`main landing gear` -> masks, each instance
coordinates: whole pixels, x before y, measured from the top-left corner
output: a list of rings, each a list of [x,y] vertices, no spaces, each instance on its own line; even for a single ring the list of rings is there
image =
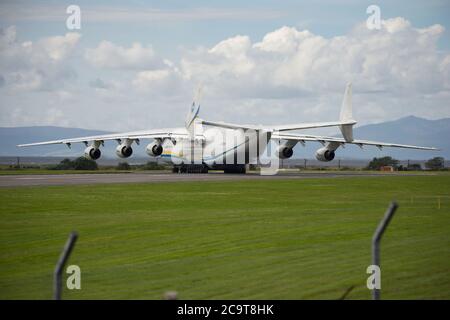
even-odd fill
[[[189,165],[185,164],[180,165],[174,165],[172,172],[175,173],[208,173],[209,167],[203,164],[191,164]],[[211,169],[216,170],[223,170],[225,174],[246,174],[246,165],[216,165]]]
[[[229,174],[245,174],[246,172],[246,166],[244,165],[226,165],[224,168],[224,173]]]
[[[208,167],[205,165],[199,165],[191,164],[193,165],[188,165],[182,164],[184,165],[175,165],[173,168],[172,172],[175,173],[208,173]]]

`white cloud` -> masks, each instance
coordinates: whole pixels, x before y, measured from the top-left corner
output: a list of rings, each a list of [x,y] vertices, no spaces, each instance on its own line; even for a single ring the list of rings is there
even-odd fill
[[[365,91],[377,91],[427,93],[448,90],[448,76],[449,58],[438,51],[436,47],[437,40],[444,30],[443,26],[435,25],[428,28],[418,29],[412,27],[409,21],[400,18],[383,21],[381,30],[368,30],[364,24],[359,25],[349,34],[328,39],[305,30],[299,31],[290,27],[283,27],[265,35],[262,41],[252,44],[249,38],[244,36],[237,36],[221,42],[209,50],[197,50],[184,57],[181,62],[182,72],[190,79],[201,79],[220,89],[231,87],[226,82],[234,78],[233,92],[241,94],[242,90],[234,90],[235,87],[245,88],[257,94],[273,92],[278,97],[277,89],[283,88],[314,92],[340,92],[347,81],[354,80],[356,90]]]
[[[36,90],[42,87],[44,75],[36,70],[23,70],[19,72],[13,72],[8,75],[9,80],[13,85],[14,88],[24,91],[29,91]]]
[[[166,67],[168,68],[153,70],[145,70],[137,73],[132,81],[132,85],[137,92],[143,94],[149,94],[161,98],[165,96],[170,97],[181,96],[185,91],[185,86],[183,86],[183,80],[178,70],[175,68]]]
[[[35,42],[27,41],[21,43],[16,40],[16,28],[12,26],[0,31],[0,72],[4,78],[5,86],[10,89],[22,91],[48,89],[59,87],[64,84],[66,80],[74,78],[75,72],[66,63],[67,58],[70,56],[78,43],[81,35],[77,33],[68,33],[63,36],[57,36],[44,38]]]
[[[59,61],[65,59],[71,52],[74,48],[78,42],[81,36],[79,33],[75,33],[71,32],[73,33],[68,33],[64,36],[58,36],[46,38],[41,40],[38,44],[46,53],[51,59],[55,61]]]
[[[143,45],[137,42],[133,43],[130,48],[125,48],[107,41],[102,41],[95,49],[86,49],[85,56],[86,60],[93,65],[100,68],[128,68],[133,69],[152,68],[160,66],[162,63],[155,53],[151,46],[144,47]]]
[[[256,48],[266,52],[272,52],[286,54],[292,54],[298,50],[298,44],[302,41],[307,39],[313,36],[308,30],[299,31],[295,28],[285,26],[275,31],[267,34],[263,38],[262,42],[254,44],[254,48]]]
[[[38,95],[16,97],[9,95],[1,105],[2,111],[14,109],[14,100],[21,100],[20,109],[26,111],[23,120],[31,125],[34,115],[42,124],[49,108],[62,108],[65,117],[71,119],[70,125],[111,130],[126,130],[177,125],[173,119],[182,121],[192,98],[192,90],[198,83],[203,85],[202,117],[227,121],[262,123],[280,123],[335,120],[338,116],[344,87],[347,81],[354,82],[354,117],[362,123],[383,121],[413,114],[430,118],[450,117],[448,102],[450,95],[450,55],[448,50],[439,50],[436,45],[445,30],[441,25],[435,25],[424,28],[416,28],[402,17],[383,21],[381,30],[368,30],[362,22],[347,34],[329,38],[308,31],[286,26],[268,33],[261,39],[252,41],[247,35],[238,35],[219,42],[207,48],[201,47],[181,53],[179,60],[169,61],[158,55],[152,47],[137,43],[127,46],[121,46],[104,40],[95,47],[84,51],[84,60],[77,61],[84,68],[86,88],[74,87],[74,91],[58,89],[60,94],[43,93],[42,100],[46,112],[32,112],[33,106],[27,105],[38,100]],[[80,36],[67,35],[33,42],[17,42],[14,29],[5,29],[0,36],[0,72],[4,85],[1,90],[13,85],[23,91],[42,89],[61,79],[71,79],[71,68],[65,64]],[[18,124],[20,118],[2,115],[1,124]],[[88,68],[87,61],[99,69]],[[59,118],[52,118],[55,125]],[[85,113],[92,115],[88,120]]]
[[[150,70],[139,72],[136,77],[134,81],[133,79],[133,83],[137,88],[144,89],[148,85],[150,85],[158,83],[166,82],[170,76],[170,71],[166,69],[167,70]]]
[[[382,25],[387,32],[391,33],[395,33],[404,30],[410,29],[411,25],[409,21],[401,17],[396,18],[382,21]]]

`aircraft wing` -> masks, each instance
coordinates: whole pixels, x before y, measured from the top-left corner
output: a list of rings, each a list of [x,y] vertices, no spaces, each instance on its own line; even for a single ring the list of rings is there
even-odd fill
[[[23,144],[18,145],[18,147],[38,146],[42,145],[61,144],[65,144],[69,145],[73,143],[86,143],[95,141],[102,142],[110,140],[120,140],[125,139],[136,140],[148,138],[150,139],[161,138],[188,138],[188,134],[184,128],[168,128],[170,129],[165,129],[147,130],[130,132],[91,136],[73,138],[49,141],[33,143]],[[195,139],[203,139],[203,135],[197,135]]]
[[[271,126],[270,128],[276,131],[284,131],[299,130],[304,129],[319,128],[337,126],[348,125],[352,125],[356,124],[356,121],[352,120],[348,120],[350,121],[341,121],[329,122],[309,123],[305,123],[293,124],[283,125]]]
[[[264,129],[264,127],[263,126],[251,125],[244,125],[228,123],[220,121],[210,121],[208,120],[200,119],[200,122],[205,125],[210,126],[225,128],[230,129],[248,129],[257,130]]]
[[[201,123],[207,125],[220,127],[232,129],[246,129],[261,130],[261,129],[269,131],[287,131],[318,128],[347,125],[352,125],[357,122],[352,120],[348,121],[322,122],[314,123],[301,123],[297,124],[277,125],[272,126],[252,125],[240,125],[222,122],[209,121],[205,120],[201,120]]]
[[[390,143],[356,139],[351,141],[347,141],[343,138],[309,135],[282,134],[276,134],[272,134],[272,139],[278,139],[296,141],[300,142],[303,144],[308,141],[312,141],[319,142],[323,144],[328,143],[333,143],[341,145],[350,144],[354,144],[360,146],[361,148],[365,145],[369,145],[378,147],[380,149],[384,147],[389,147],[402,148],[424,150],[439,150],[438,148],[409,145]]]

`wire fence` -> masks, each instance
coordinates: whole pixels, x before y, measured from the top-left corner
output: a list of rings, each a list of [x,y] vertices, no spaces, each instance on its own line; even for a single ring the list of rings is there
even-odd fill
[[[433,208],[439,210],[450,210],[450,195],[423,196],[421,195],[412,195],[408,198],[402,197],[398,203],[402,203],[402,207],[405,209],[412,208],[418,209],[425,208]],[[78,232],[71,232],[69,237],[62,251],[55,268],[54,273],[53,284],[54,292],[53,296],[55,300],[61,300],[63,288],[62,283],[62,277],[63,271],[77,240],[78,236]],[[381,253],[381,238],[394,214],[398,206],[397,202],[391,202],[384,216],[381,220],[376,229],[372,239],[372,264],[376,266],[380,267]],[[166,300],[177,300],[179,297],[177,291],[168,291],[163,294],[162,298]],[[344,293],[337,299],[340,300],[345,300],[357,285],[352,285],[342,292]],[[376,289],[372,289],[372,295],[374,300],[380,300],[380,290]]]

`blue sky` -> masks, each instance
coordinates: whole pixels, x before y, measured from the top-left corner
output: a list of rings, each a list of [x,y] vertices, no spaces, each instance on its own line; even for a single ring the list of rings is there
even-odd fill
[[[127,44],[131,41],[139,41],[152,44],[157,50],[169,55],[176,55],[179,47],[188,47],[201,45],[210,46],[226,38],[240,34],[248,35],[255,40],[263,37],[266,33],[285,25],[309,30],[317,34],[328,37],[345,34],[357,23],[367,19],[366,8],[373,3],[380,7],[382,19],[401,16],[409,20],[418,28],[440,23],[447,30],[439,42],[441,48],[450,48],[450,35],[448,31],[450,26],[450,1],[441,0],[421,1],[323,1],[241,1],[231,0],[229,1],[23,1],[9,1],[10,5],[20,12],[26,7],[52,7],[56,18],[47,20],[32,15],[10,19],[2,17],[0,27],[6,27],[14,23],[18,28],[19,39],[28,40],[66,32],[64,21],[66,19],[65,8],[71,4],[77,4],[83,10],[95,10],[100,15],[102,7],[127,10],[122,18],[111,21],[83,21],[83,41],[88,45],[107,38],[121,44]],[[161,15],[155,14],[153,19],[140,18],[133,21],[133,14],[147,10],[159,10]],[[59,10],[61,13],[59,18],[56,14]],[[220,12],[225,13],[221,18]]]
[[[431,118],[450,117],[449,97],[450,1],[241,1],[225,1],[3,1],[0,5],[0,26],[5,34],[14,34],[14,41],[3,48],[3,64],[0,70],[4,85],[0,88],[3,98],[0,102],[0,126],[34,125],[57,125],[114,130],[123,130],[159,126],[172,126],[174,121],[181,121],[195,86],[200,83],[207,86],[203,114],[220,120],[254,122],[285,122],[297,118],[301,120],[329,120],[337,115],[345,83],[354,80],[355,99],[361,106],[357,112],[362,124],[413,115]],[[404,31],[383,31],[364,34],[363,25],[367,19],[366,8],[373,3],[381,8],[381,19],[388,21],[387,25]],[[67,36],[65,8],[71,4],[79,5],[82,13],[82,29],[75,30],[76,36]],[[285,41],[293,41],[297,51],[278,51]],[[276,48],[267,43],[260,46],[265,36],[273,33]],[[55,53],[63,56],[47,64],[45,53],[53,57]],[[134,61],[104,61],[106,55]],[[308,41],[318,43],[321,53],[307,45]],[[343,37],[345,45],[354,56],[349,56],[339,43]],[[22,44],[32,42],[32,52],[25,52]],[[378,50],[373,46],[377,40],[387,48]],[[342,70],[340,79],[338,69],[344,66],[352,71]],[[367,56],[359,49],[367,45]],[[11,58],[11,53],[20,56],[16,61]],[[420,72],[426,79],[414,78]],[[310,31],[304,40],[302,32]],[[424,41],[421,29],[428,36]],[[133,60],[134,54],[139,56],[138,61]],[[298,68],[298,75],[291,68]],[[329,69],[334,75],[327,75]]]

